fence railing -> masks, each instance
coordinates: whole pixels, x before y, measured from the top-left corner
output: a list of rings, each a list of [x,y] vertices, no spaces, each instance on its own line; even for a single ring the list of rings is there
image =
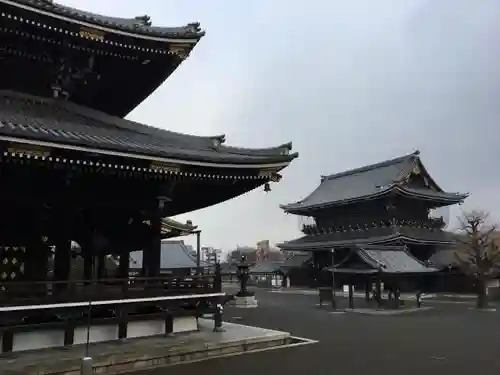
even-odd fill
[[[189,294],[200,294],[221,292],[221,280],[220,273],[213,274],[202,275],[155,277],[131,277],[123,279],[114,279],[108,278],[96,280],[39,281],[23,282],[0,282],[0,306],[26,305],[50,303],[111,300]]]

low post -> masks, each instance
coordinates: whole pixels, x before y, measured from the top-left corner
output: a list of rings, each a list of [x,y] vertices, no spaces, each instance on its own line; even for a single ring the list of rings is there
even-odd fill
[[[242,256],[240,264],[237,265],[237,272],[236,274],[240,283],[240,289],[231,302],[235,307],[248,308],[254,308],[258,306],[258,303],[253,292],[251,292],[247,289],[247,285],[250,275],[249,269],[249,265],[246,261],[246,257]]]
[[[92,375],[93,373],[93,361],[91,357],[83,357],[81,360],[81,375]]]

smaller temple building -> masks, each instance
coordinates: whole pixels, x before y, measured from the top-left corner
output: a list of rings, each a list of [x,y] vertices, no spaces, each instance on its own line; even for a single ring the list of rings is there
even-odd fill
[[[335,264],[334,268],[330,267],[326,271],[334,277],[336,282],[342,285],[348,285],[351,301],[354,289],[360,289],[365,291],[366,299],[369,300],[372,292],[375,300],[380,306],[382,302],[382,289],[394,295],[395,308],[399,305],[399,296],[401,292],[422,290],[426,281],[424,276],[437,275],[439,269],[420,261],[411,255],[406,246],[360,245],[349,249],[340,249],[335,257],[341,259],[339,263]]]
[[[189,247],[185,245],[183,240],[162,240],[161,245],[160,275],[166,275],[187,276],[196,274],[197,270],[197,258],[191,252]],[[142,251],[135,251],[130,253],[129,268],[131,277],[140,276],[142,272],[143,264],[143,256]],[[205,268],[213,266],[202,260],[200,260],[200,267]]]
[[[377,254],[398,254],[398,259],[412,259],[416,262],[427,262],[430,257],[453,246],[457,242],[454,234],[445,230],[446,224],[442,217],[436,217],[431,214],[433,210],[463,202],[467,195],[443,190],[430,175],[420,159],[420,152],[416,152],[393,159],[351,170],[322,177],[319,186],[307,197],[297,202],[280,206],[285,212],[307,218],[308,224],[303,225],[301,229],[305,236],[277,245],[283,250],[291,252],[311,252],[313,257],[313,270],[310,277],[321,283],[325,278],[321,271],[332,267],[342,261],[344,251],[355,248],[360,258],[368,260],[362,246],[405,246],[405,251],[378,252]],[[427,278],[426,289],[433,289],[436,285],[435,278]],[[388,272],[381,268],[382,273]]]

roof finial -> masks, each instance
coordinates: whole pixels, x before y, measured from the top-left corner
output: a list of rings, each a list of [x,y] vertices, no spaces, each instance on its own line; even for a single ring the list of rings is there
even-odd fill
[[[151,17],[147,15],[142,15],[144,16],[137,16],[133,18],[137,21],[136,26],[137,27],[150,27],[152,26]]]
[[[420,153],[419,149],[416,149],[413,154],[416,156],[420,155]]]

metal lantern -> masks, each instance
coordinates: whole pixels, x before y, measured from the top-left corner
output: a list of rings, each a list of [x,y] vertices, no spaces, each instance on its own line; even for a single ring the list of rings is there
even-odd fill
[[[248,291],[247,286],[250,275],[249,269],[249,265],[246,261],[246,257],[242,255],[241,261],[237,266],[237,270],[236,275],[240,283],[240,290],[236,295],[236,296],[241,297],[247,297],[254,296],[252,292]]]

